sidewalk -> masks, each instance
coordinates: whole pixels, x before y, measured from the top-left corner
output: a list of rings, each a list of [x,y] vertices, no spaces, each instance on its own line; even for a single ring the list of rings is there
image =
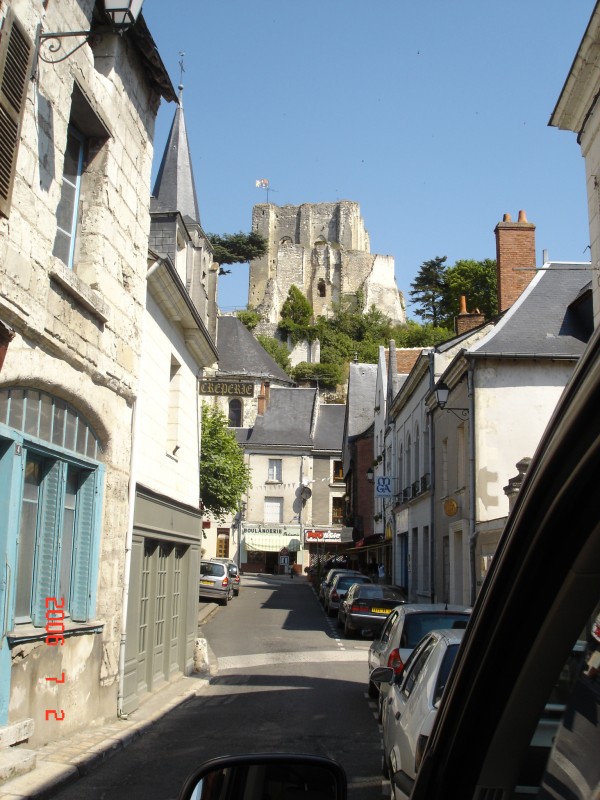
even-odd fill
[[[24,800],[28,798],[39,800],[49,797],[60,788],[80,778],[126,747],[166,714],[189,698],[202,693],[207,681],[216,669],[214,656],[208,647],[208,671],[203,675],[184,676],[168,684],[145,702],[127,719],[117,719],[101,727],[92,727],[35,750],[36,754],[36,767],[30,772],[0,785],[0,800]],[[216,603],[203,603],[199,610],[198,628],[212,616],[218,607]]]

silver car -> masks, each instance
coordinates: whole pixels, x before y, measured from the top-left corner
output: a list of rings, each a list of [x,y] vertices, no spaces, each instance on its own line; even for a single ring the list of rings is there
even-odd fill
[[[199,588],[199,597],[204,598],[217,599],[221,604],[226,606],[233,595],[233,582],[227,564],[222,562],[210,561],[201,561]]]
[[[465,628],[470,617],[471,610],[464,606],[436,603],[438,604],[406,604],[398,606],[389,614],[379,634],[370,645],[368,656],[368,671],[369,675],[368,688],[369,696],[376,698],[379,694],[379,718],[381,719],[382,705],[388,685],[382,684],[379,688],[370,678],[372,671],[379,666],[392,667],[397,675],[401,673],[408,658],[421,639],[432,630],[441,629],[456,629]]]

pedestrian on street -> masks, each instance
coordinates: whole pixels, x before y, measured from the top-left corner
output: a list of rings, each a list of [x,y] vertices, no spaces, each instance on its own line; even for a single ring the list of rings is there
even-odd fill
[[[294,577],[294,567],[292,563],[290,566],[290,578],[293,579]]]

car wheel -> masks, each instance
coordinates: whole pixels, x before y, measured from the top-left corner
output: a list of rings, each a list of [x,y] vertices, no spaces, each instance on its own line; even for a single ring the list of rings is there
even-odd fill
[[[352,638],[355,634],[354,630],[350,627],[348,623],[347,617],[344,626],[344,633],[347,638]]]
[[[369,681],[368,686],[368,695],[370,698],[374,698],[378,697],[379,693],[379,691],[377,687],[373,682]]]
[[[227,606],[229,601],[229,595],[227,594],[220,602],[222,606]]]
[[[329,605],[327,608],[327,613],[329,617],[332,617],[336,615],[336,610],[331,608]]]
[[[337,619],[337,626],[341,628],[342,626],[342,619],[341,614],[338,610]]]

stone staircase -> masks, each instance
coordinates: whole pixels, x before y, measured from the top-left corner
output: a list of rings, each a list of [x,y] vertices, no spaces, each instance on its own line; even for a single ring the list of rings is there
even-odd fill
[[[19,722],[0,727],[0,785],[19,776],[32,771],[36,765],[36,751],[17,746],[26,742],[33,733],[35,723],[31,718]]]

